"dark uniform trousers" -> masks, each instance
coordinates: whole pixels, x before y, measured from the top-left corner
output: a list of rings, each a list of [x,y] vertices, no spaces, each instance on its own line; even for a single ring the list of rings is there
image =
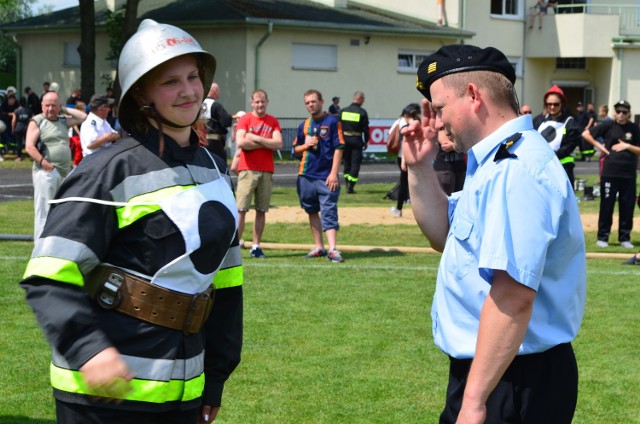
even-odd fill
[[[633,178],[612,178],[603,176],[601,179],[601,195],[598,225],[598,240],[608,241],[612,224],[615,205],[617,196],[619,209],[619,219],[618,242],[631,241],[631,235],[636,197],[636,180]]]
[[[576,360],[571,344],[566,342],[541,353],[516,356],[486,402],[487,412],[486,424],[570,424],[577,404],[578,382],[578,372]],[[445,408],[440,417],[440,424],[454,424],[460,410],[467,379],[471,364],[471,359],[461,360],[451,358],[448,389]]]
[[[363,159],[363,153],[364,145],[362,136],[348,136],[344,135],[345,144],[343,156],[344,168],[344,174],[346,179],[354,183],[357,182],[361,164]]]
[[[99,402],[93,405],[82,405],[56,401],[57,424],[179,424],[196,424],[200,410],[198,407],[194,409],[159,412],[144,412],[119,410],[101,407]]]

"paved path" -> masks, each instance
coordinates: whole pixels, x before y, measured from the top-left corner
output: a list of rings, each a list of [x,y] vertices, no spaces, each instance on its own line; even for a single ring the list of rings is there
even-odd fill
[[[28,200],[33,198],[33,193],[31,173],[31,168],[10,169],[4,168],[0,162],[0,202],[4,201],[21,200]],[[383,183],[394,184],[398,179],[399,171],[396,163],[368,162],[362,165],[360,176],[361,183]],[[274,185],[282,187],[295,187],[298,163],[294,161],[289,162],[276,163],[276,171],[274,175]],[[577,162],[576,167],[574,171],[576,175],[596,175],[598,172],[598,166],[597,162]]]
[[[0,163],[0,201],[27,200],[33,198],[33,192],[31,172],[31,168],[9,169],[2,168]],[[363,183],[386,183],[393,184],[397,180],[399,171],[397,165],[390,163],[367,163],[362,166],[360,177]],[[276,163],[276,171],[274,175],[274,185],[282,187],[295,187],[297,172],[297,162]]]

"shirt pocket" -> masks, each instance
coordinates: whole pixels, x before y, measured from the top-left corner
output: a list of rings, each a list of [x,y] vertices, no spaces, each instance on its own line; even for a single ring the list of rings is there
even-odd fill
[[[179,231],[175,225],[163,213],[158,213],[151,216],[143,222],[142,228],[145,235],[149,238],[156,241],[166,239],[166,238],[179,236]]]
[[[473,220],[457,212],[452,223],[452,227],[448,243],[453,243],[452,247],[454,255],[453,260],[448,260],[448,271],[456,276],[457,279],[463,279],[469,272],[473,259],[472,231],[474,226]]]
[[[145,219],[140,223],[141,233],[137,245],[134,247],[144,258],[145,263],[151,264],[150,269],[158,269],[179,256],[185,253],[185,243],[182,234],[169,218],[163,212],[158,212]]]

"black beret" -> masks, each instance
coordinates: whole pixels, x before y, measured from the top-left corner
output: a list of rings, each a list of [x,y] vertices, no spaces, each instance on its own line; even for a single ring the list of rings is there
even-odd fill
[[[478,71],[491,71],[500,73],[504,75],[514,84],[516,79],[515,70],[513,66],[502,52],[492,47],[488,47],[483,49],[476,46],[468,45],[455,44],[441,47],[438,51],[425,58],[418,68],[416,85],[418,90],[431,102],[430,88],[431,84],[440,78],[447,75],[461,72]]]

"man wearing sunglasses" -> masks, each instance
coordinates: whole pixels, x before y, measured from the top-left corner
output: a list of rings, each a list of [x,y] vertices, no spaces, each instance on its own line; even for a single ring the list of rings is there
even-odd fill
[[[573,169],[575,165],[575,160],[573,156],[574,151],[581,141],[581,134],[582,130],[577,122],[566,110],[566,99],[563,90],[554,84],[544,95],[544,101],[545,113],[541,115],[536,116],[533,123],[534,128],[546,139],[550,146],[555,152],[563,167],[572,185],[574,182],[574,176]]]
[[[598,225],[597,247],[608,247],[608,240],[611,230],[613,213],[617,196],[619,209],[619,219],[618,240],[623,248],[635,248],[630,239],[633,223],[633,214],[635,205],[636,189],[636,173],[640,151],[640,128],[630,120],[631,105],[625,100],[620,100],[614,105],[615,117],[613,121],[608,121],[584,131],[582,135],[584,139],[603,152],[604,157],[601,180],[601,196]],[[603,142],[597,141],[602,138]]]

